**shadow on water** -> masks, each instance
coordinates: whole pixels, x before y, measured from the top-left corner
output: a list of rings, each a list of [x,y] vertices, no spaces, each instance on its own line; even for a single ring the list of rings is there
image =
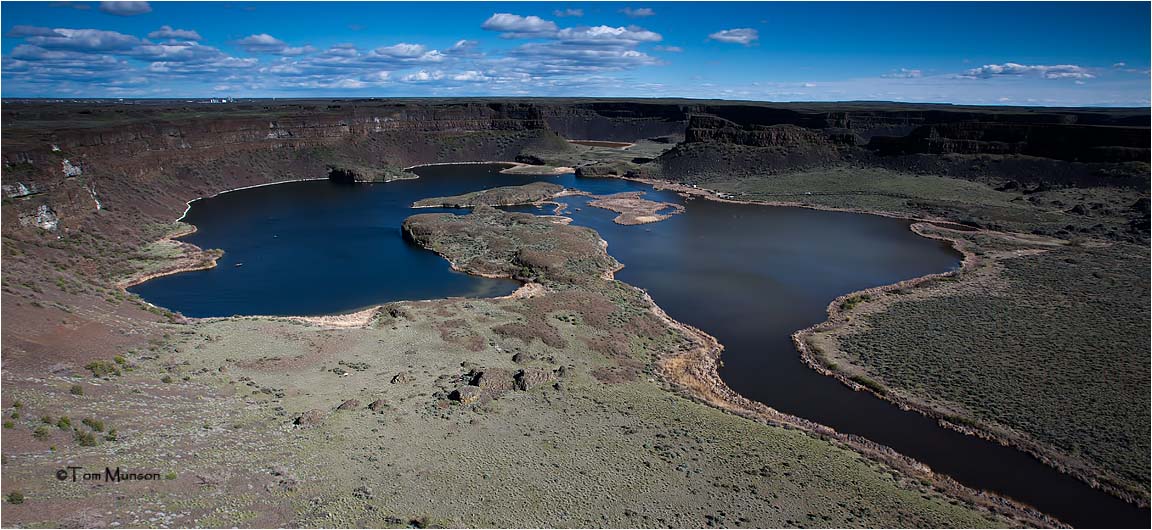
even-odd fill
[[[586,197],[564,198],[574,222],[597,230],[609,244],[609,252],[625,265],[616,278],[647,290],[668,315],[711,333],[725,346],[721,376],[737,392],[789,413],[885,444],[975,488],[994,491],[1026,503],[1077,527],[1148,527],[1150,513],[1093,488],[1019,451],[949,430],[920,414],[905,411],[865,392],[857,392],[806,367],[791,343],[790,334],[825,319],[825,306],[840,294],[955,268],[961,257],[945,244],[913,235],[906,221],[867,215],[687,200],[685,213],[652,225],[624,226],[613,223],[614,213],[588,206]],[[150,301],[194,316],[331,314],[389,301],[460,296],[498,296],[513,291],[515,282],[472,277],[452,271],[445,260],[404,240],[399,226],[409,214],[448,210],[408,208],[416,199],[543,180],[599,194],[645,190],[649,199],[681,202],[681,197],[627,181],[499,174],[496,166],[462,165],[417,168],[420,179],[372,185],[338,185],[323,181],[294,183],[240,191],[197,202],[186,219],[200,229],[187,240],[205,248],[222,248],[227,252],[216,269],[159,278],[131,289]],[[552,213],[528,207],[514,210]]]

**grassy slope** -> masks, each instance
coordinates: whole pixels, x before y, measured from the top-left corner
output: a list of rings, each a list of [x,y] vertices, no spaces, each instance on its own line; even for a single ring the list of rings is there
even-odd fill
[[[1149,457],[1149,343],[1149,256],[1147,247],[1118,244],[1101,248],[1065,247],[1038,254],[1003,259],[1001,272],[994,280],[975,280],[935,296],[896,302],[879,312],[866,316],[866,327],[839,340],[848,361],[863,367],[870,378],[978,423],[1000,426],[1026,435],[1102,472],[1139,496],[1147,494]]]

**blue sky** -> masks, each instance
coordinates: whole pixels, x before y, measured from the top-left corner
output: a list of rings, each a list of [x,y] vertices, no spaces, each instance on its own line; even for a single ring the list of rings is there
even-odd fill
[[[988,3],[690,2],[649,3],[569,2],[462,3],[276,2],[2,2],[3,97],[175,97],[578,96],[688,97],[785,101],[880,100],[982,104],[1149,106],[1149,3],[1059,2]]]

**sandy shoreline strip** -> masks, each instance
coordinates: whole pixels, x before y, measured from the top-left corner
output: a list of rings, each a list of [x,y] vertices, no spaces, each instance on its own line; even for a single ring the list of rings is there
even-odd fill
[[[186,201],[186,208],[179,218],[176,219],[176,222],[181,222],[187,215],[191,208],[193,202],[208,198],[213,198],[224,194],[242,190],[289,183],[298,182],[311,181],[328,180],[328,177],[319,177],[315,178],[306,178],[285,180],[258,184],[228,189],[206,197],[198,197],[192,200]]]
[[[576,172],[573,167],[559,166],[534,165],[511,161],[473,161],[471,162],[450,162],[418,164],[404,168],[404,171],[409,171],[416,168],[438,166],[467,165],[510,165],[499,173],[508,174],[542,175],[555,176]]]

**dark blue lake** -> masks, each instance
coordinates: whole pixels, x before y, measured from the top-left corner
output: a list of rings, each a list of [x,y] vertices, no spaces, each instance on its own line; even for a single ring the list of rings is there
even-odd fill
[[[324,181],[300,182],[242,190],[194,202],[185,220],[200,229],[186,240],[205,248],[223,248],[226,253],[215,269],[161,277],[130,289],[153,303],[193,316],[333,314],[390,301],[464,296],[479,297],[506,295],[518,286],[513,282],[472,277],[452,271],[445,260],[402,239],[401,222],[414,213],[451,210],[409,209],[414,200],[544,180],[598,194],[645,190],[649,199],[686,204],[686,212],[655,224],[625,226],[612,223],[615,213],[587,206],[585,197],[564,198],[574,223],[595,228],[609,244],[609,252],[626,266],[616,277],[646,290],[670,316],[709,332],[725,345],[721,375],[734,390],[777,409],[888,445],[967,485],[1013,497],[1076,526],[1146,527],[1148,513],[1050,468],[1022,452],[942,428],[929,418],[902,410],[867,393],[856,392],[806,367],[791,343],[790,333],[824,320],[826,304],[841,294],[958,267],[960,256],[943,243],[914,235],[907,221],[867,215],[691,200],[624,180],[499,174],[500,165],[458,165],[417,168],[420,179],[380,184],[341,185]]]
[[[499,174],[504,166],[468,165],[463,175],[458,166],[430,166],[417,169],[424,178],[377,184],[338,184],[326,181],[295,182],[235,191],[194,202],[184,221],[197,226],[197,232],[183,239],[204,248],[220,248],[226,250],[216,268],[162,277],[129,289],[153,303],[193,317],[244,315],[313,315],[345,312],[388,301],[439,298],[454,296],[487,297],[509,294],[519,285],[515,281],[480,278],[452,271],[443,258],[404,241],[399,230],[404,219],[415,213],[453,210],[409,208],[414,201],[422,198],[451,195],[497,186],[522,184],[543,179],[574,187],[575,175],[551,177]],[[594,179],[582,187],[597,193],[641,190],[641,185],[614,179]]]

